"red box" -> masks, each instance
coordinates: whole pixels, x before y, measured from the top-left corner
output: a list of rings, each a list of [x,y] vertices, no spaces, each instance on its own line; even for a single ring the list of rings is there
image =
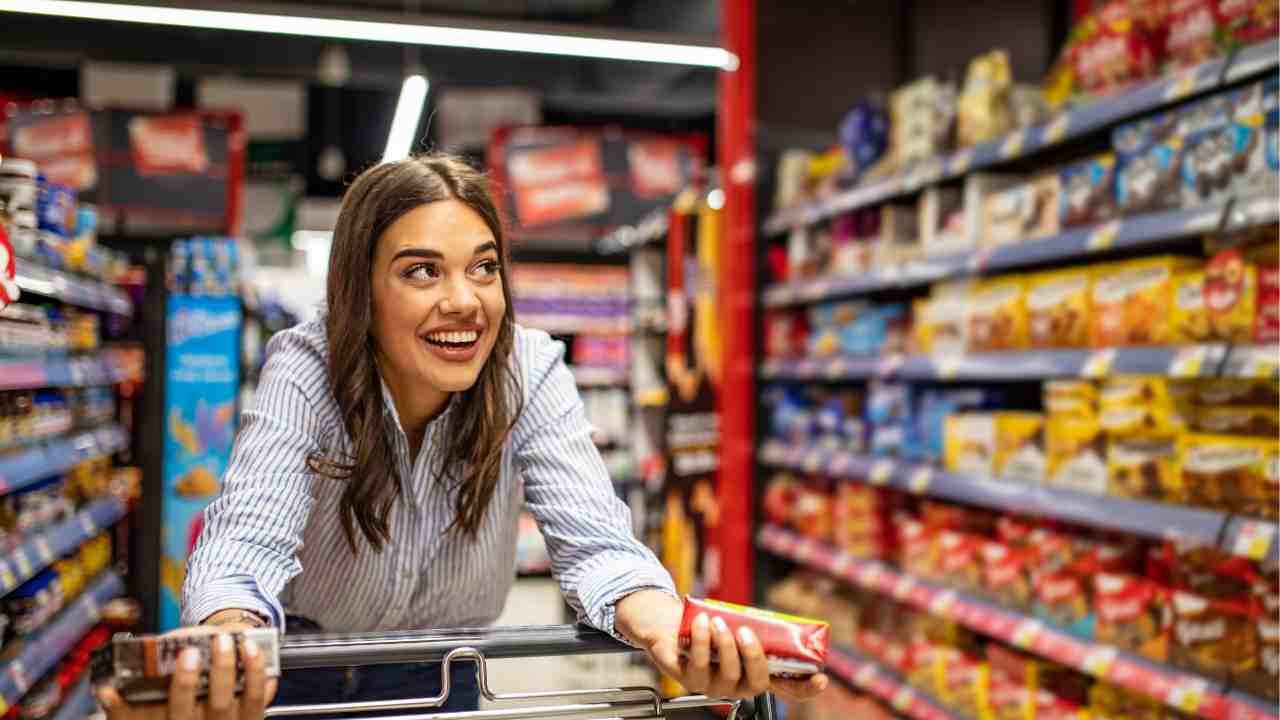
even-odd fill
[[[782,675],[801,675],[818,673],[825,666],[829,645],[829,624],[822,621],[809,619],[711,600],[703,600],[686,597],[679,635],[682,644],[687,646],[690,641],[693,620],[700,614],[706,614],[709,619],[720,618],[736,633],[740,627],[748,627],[754,632],[770,659],[770,673]]]
[[[1254,338],[1256,343],[1275,343],[1280,341],[1280,265],[1258,265],[1257,270],[1258,289],[1254,333]]]

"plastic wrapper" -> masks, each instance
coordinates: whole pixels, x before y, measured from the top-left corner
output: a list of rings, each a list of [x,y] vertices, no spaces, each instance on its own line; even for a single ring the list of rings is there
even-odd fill
[[[758,638],[769,661],[770,673],[775,675],[800,676],[816,674],[825,666],[829,644],[830,626],[825,622],[711,600],[703,600],[686,597],[679,635],[682,644],[687,645],[691,640],[692,623],[697,616],[705,613],[709,619],[720,618],[735,632],[742,627],[749,627]]]

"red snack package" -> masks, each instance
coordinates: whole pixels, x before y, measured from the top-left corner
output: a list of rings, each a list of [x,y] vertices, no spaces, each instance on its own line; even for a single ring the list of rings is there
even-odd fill
[[[1089,24],[1072,50],[1072,62],[1080,90],[1089,95],[1107,94],[1153,75],[1155,71],[1155,52],[1153,43],[1128,0],[1112,0],[1084,22]]]
[[[1280,342],[1280,265],[1259,265],[1258,270],[1258,293],[1254,329],[1254,341],[1261,344]]]
[[[1167,70],[1195,66],[1208,60],[1224,51],[1221,44],[1220,21],[1216,0],[1171,0],[1168,7],[1167,23],[1164,39],[1164,62]]]
[[[679,635],[682,646],[690,644],[693,620],[700,614],[705,613],[709,619],[720,618],[735,632],[742,626],[750,628],[758,638],[769,661],[770,674],[784,676],[802,676],[816,674],[825,666],[829,643],[829,624],[823,621],[804,618],[712,600],[703,600],[686,597]]]

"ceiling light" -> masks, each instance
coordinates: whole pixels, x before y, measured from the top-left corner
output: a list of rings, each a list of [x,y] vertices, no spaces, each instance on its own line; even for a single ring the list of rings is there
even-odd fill
[[[62,17],[170,26],[255,32],[354,40],[506,51],[709,67],[732,71],[738,68],[738,56],[721,48],[708,46],[457,27],[286,15],[71,0],[0,0],[0,11]]]
[[[382,162],[396,161],[408,156],[412,148],[428,89],[428,81],[421,75],[410,75],[404,80],[397,105]]]

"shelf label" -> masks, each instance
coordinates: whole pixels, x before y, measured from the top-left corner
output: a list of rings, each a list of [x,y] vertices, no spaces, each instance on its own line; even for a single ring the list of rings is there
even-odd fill
[[[20,694],[24,694],[30,689],[30,680],[28,676],[24,665],[20,659],[16,659],[10,663],[9,670],[9,674]]]
[[[1121,221],[1115,220],[1098,227],[1091,232],[1087,240],[1086,246],[1089,251],[1096,252],[1109,249],[1113,246],[1121,228]]]
[[[798,364],[796,371],[799,376],[803,378],[813,378],[816,374],[817,367],[815,361],[811,359],[805,359]]]
[[[936,356],[933,360],[936,374],[939,379],[948,380],[953,379],[957,376],[962,360],[958,355],[949,354],[947,355]]]
[[[933,468],[926,466],[922,466],[914,469],[908,481],[908,490],[913,493],[918,494],[924,494],[928,491],[933,475]]]
[[[874,485],[886,485],[894,472],[895,466],[894,461],[882,459],[875,462],[872,466],[868,478],[870,483]]]
[[[1186,346],[1178,349],[1171,360],[1168,371],[1169,376],[1176,378],[1191,378],[1199,376],[1208,353],[1208,348],[1204,346]]]
[[[814,473],[818,472],[821,468],[826,454],[816,449],[809,452],[805,457],[802,464],[802,468],[805,472]]]
[[[892,697],[891,703],[895,709],[905,713],[912,704],[914,700],[914,694],[909,686],[904,685],[899,687]]]
[[[1170,81],[1164,92],[1164,101],[1175,101],[1183,98],[1192,93],[1196,89],[1198,72],[1194,67],[1182,72]]]
[[[952,610],[955,604],[957,597],[955,591],[947,590],[936,595],[930,603],[929,612],[934,615],[946,619],[950,619]]]
[[[1015,628],[1012,637],[1012,644],[1023,649],[1028,649],[1033,646],[1042,629],[1041,622],[1034,620],[1024,620]]]
[[[29,560],[26,555],[24,550],[20,548],[14,553],[15,561],[19,574],[24,577],[28,578],[32,576],[32,567]]]
[[[1095,351],[1089,355],[1081,369],[1081,376],[1089,378],[1102,378],[1109,374],[1111,368],[1114,363],[1116,351],[1113,347]]]
[[[924,183],[934,183],[941,179],[944,169],[942,161],[937,158],[931,158],[926,165],[922,173],[922,178]]]
[[[843,376],[847,370],[847,364],[844,359],[840,357],[836,357],[829,361],[825,369],[824,375],[828,378],[833,379],[837,379]]]
[[[1117,656],[1116,647],[1106,646],[1093,647],[1085,656],[1082,665],[1084,671],[1093,676],[1106,679]]]
[[[1232,550],[1234,554],[1243,556],[1259,561],[1263,560],[1268,556],[1276,534],[1277,525],[1256,521],[1243,521],[1233,543]]]
[[[1243,348],[1244,357],[1239,372],[1242,377],[1266,379],[1274,377],[1280,367],[1280,357],[1273,348],[1261,347]]]
[[[870,563],[860,568],[857,572],[856,580],[860,584],[866,587],[874,587],[883,572],[878,564]]]
[[[972,252],[968,257],[966,262],[969,272],[980,272],[985,269],[994,251],[993,247],[982,247]]]
[[[79,517],[79,523],[87,538],[97,534],[98,529],[92,516],[87,513],[82,513]]]
[[[1025,142],[1026,128],[1017,131],[1008,136],[1003,143],[1000,149],[1000,159],[1008,159],[1017,155],[1022,151]]]
[[[864,664],[853,677],[854,683],[865,688],[870,686],[874,680],[876,675],[876,671],[874,666],[870,664]]]
[[[53,561],[53,553],[47,539],[43,537],[39,537],[33,542],[36,549],[37,555],[43,564],[47,565]]]
[[[1207,683],[1203,679],[1195,678],[1183,678],[1172,687],[1165,699],[1166,703],[1187,713],[1197,714],[1203,704],[1207,690]]]
[[[16,587],[17,583],[16,578],[7,564],[0,565],[0,582],[2,582],[6,591],[11,590]]]
[[[972,158],[972,149],[965,149],[952,156],[949,166],[951,174],[956,175],[965,173],[969,168]]]
[[[850,454],[842,452],[838,452],[833,455],[827,471],[832,475],[839,476],[845,475],[853,463],[853,459]]]
[[[877,374],[883,378],[893,375],[904,364],[905,360],[904,356],[897,354],[893,354],[882,357],[879,362],[877,368]]]
[[[1069,130],[1071,117],[1070,113],[1064,112],[1056,117],[1050,124],[1046,126],[1043,137],[1045,143],[1056,143],[1061,141]]]
[[[846,552],[840,552],[835,554],[827,570],[833,575],[845,577],[853,563],[852,559]]]

